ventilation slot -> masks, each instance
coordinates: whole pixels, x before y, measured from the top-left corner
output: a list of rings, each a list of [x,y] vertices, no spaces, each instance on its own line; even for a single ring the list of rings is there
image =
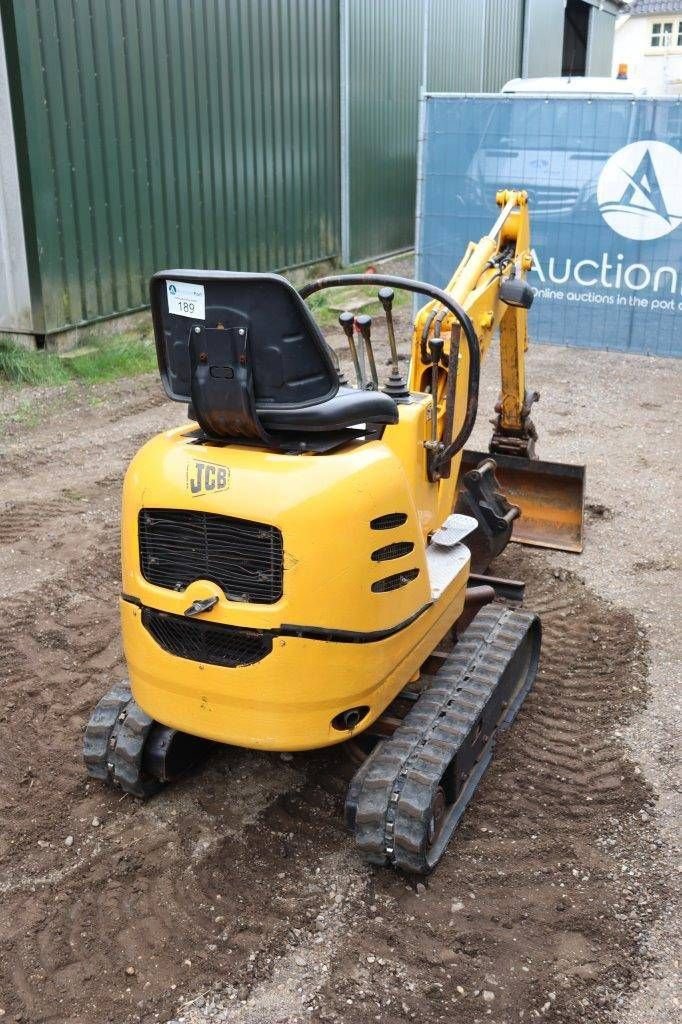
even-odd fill
[[[245,666],[258,662],[272,651],[272,636],[266,633],[199,621],[144,608],[142,615],[142,623],[157,643],[170,654],[196,662],[229,667]]]
[[[379,593],[393,591],[401,588],[418,577],[420,569],[414,568],[401,573],[392,575],[379,580],[373,583],[371,587],[372,592]]]
[[[414,543],[405,541],[407,542],[396,542],[380,548],[374,551],[371,556],[372,561],[381,562],[399,558],[404,556],[412,552],[414,548]]]
[[[282,534],[276,527],[216,514],[183,510],[147,508],[139,512],[139,547],[141,571],[147,581],[163,588],[180,591],[199,578],[214,581],[230,600],[269,604],[277,601],[282,597],[283,563]]]
[[[384,530],[393,529],[403,525],[407,522],[408,514],[395,512],[375,518],[370,521],[370,528],[374,530]]]

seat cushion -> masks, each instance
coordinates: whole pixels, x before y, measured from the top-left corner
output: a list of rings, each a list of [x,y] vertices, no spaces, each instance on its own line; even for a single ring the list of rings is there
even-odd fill
[[[398,422],[398,408],[393,399],[381,392],[358,390],[348,387],[340,387],[336,395],[326,401],[301,408],[282,406],[271,408],[259,405],[257,409],[258,418],[267,431],[333,431],[365,423],[383,425],[393,424]]]

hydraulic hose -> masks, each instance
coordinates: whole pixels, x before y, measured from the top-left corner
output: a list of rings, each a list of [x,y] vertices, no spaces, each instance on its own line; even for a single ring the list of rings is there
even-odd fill
[[[460,325],[467,345],[469,360],[469,376],[466,409],[463,424],[457,435],[452,441],[439,455],[439,463],[447,462],[463,448],[473,429],[477,414],[480,377],[480,346],[472,321],[462,306],[446,292],[428,283],[392,275],[372,274],[351,274],[349,275],[336,275],[320,278],[307,284],[300,289],[299,294],[304,299],[323,289],[345,287],[350,285],[387,286],[418,294],[424,294],[444,305],[453,315]]]

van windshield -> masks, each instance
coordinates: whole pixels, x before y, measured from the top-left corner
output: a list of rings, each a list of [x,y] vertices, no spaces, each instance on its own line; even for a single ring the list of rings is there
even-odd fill
[[[595,118],[591,108],[584,117],[584,105],[573,100],[565,101],[525,97],[508,103],[496,104],[484,134],[486,147],[512,149],[517,148],[582,152],[593,154],[600,149],[601,131],[595,136],[601,118]],[[626,141],[631,114],[630,107],[619,103],[608,107],[608,139],[621,137]]]

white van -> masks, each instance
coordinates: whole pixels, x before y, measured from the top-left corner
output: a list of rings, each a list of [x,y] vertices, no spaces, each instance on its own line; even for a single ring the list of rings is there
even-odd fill
[[[586,99],[607,102],[604,117],[610,138],[617,137],[625,141],[636,136],[634,132],[636,113],[631,104],[608,104],[609,99],[625,99],[646,96],[646,89],[633,81],[593,77],[514,79],[502,88],[501,93],[509,102],[496,104],[488,119],[479,147],[473,156],[468,176],[476,194],[489,195],[503,179],[510,186],[527,188],[533,209],[552,219],[567,219],[594,202],[598,173],[613,150],[604,131],[604,149],[600,148],[600,137],[590,137],[586,132],[581,114]],[[591,116],[586,122],[594,126],[595,118]],[[565,172],[570,165],[570,176]]]
[[[603,77],[574,76],[562,78],[545,77],[541,78],[515,78],[506,83],[500,91],[507,94],[555,96],[600,97],[637,97],[649,95],[645,84],[634,80]]]

